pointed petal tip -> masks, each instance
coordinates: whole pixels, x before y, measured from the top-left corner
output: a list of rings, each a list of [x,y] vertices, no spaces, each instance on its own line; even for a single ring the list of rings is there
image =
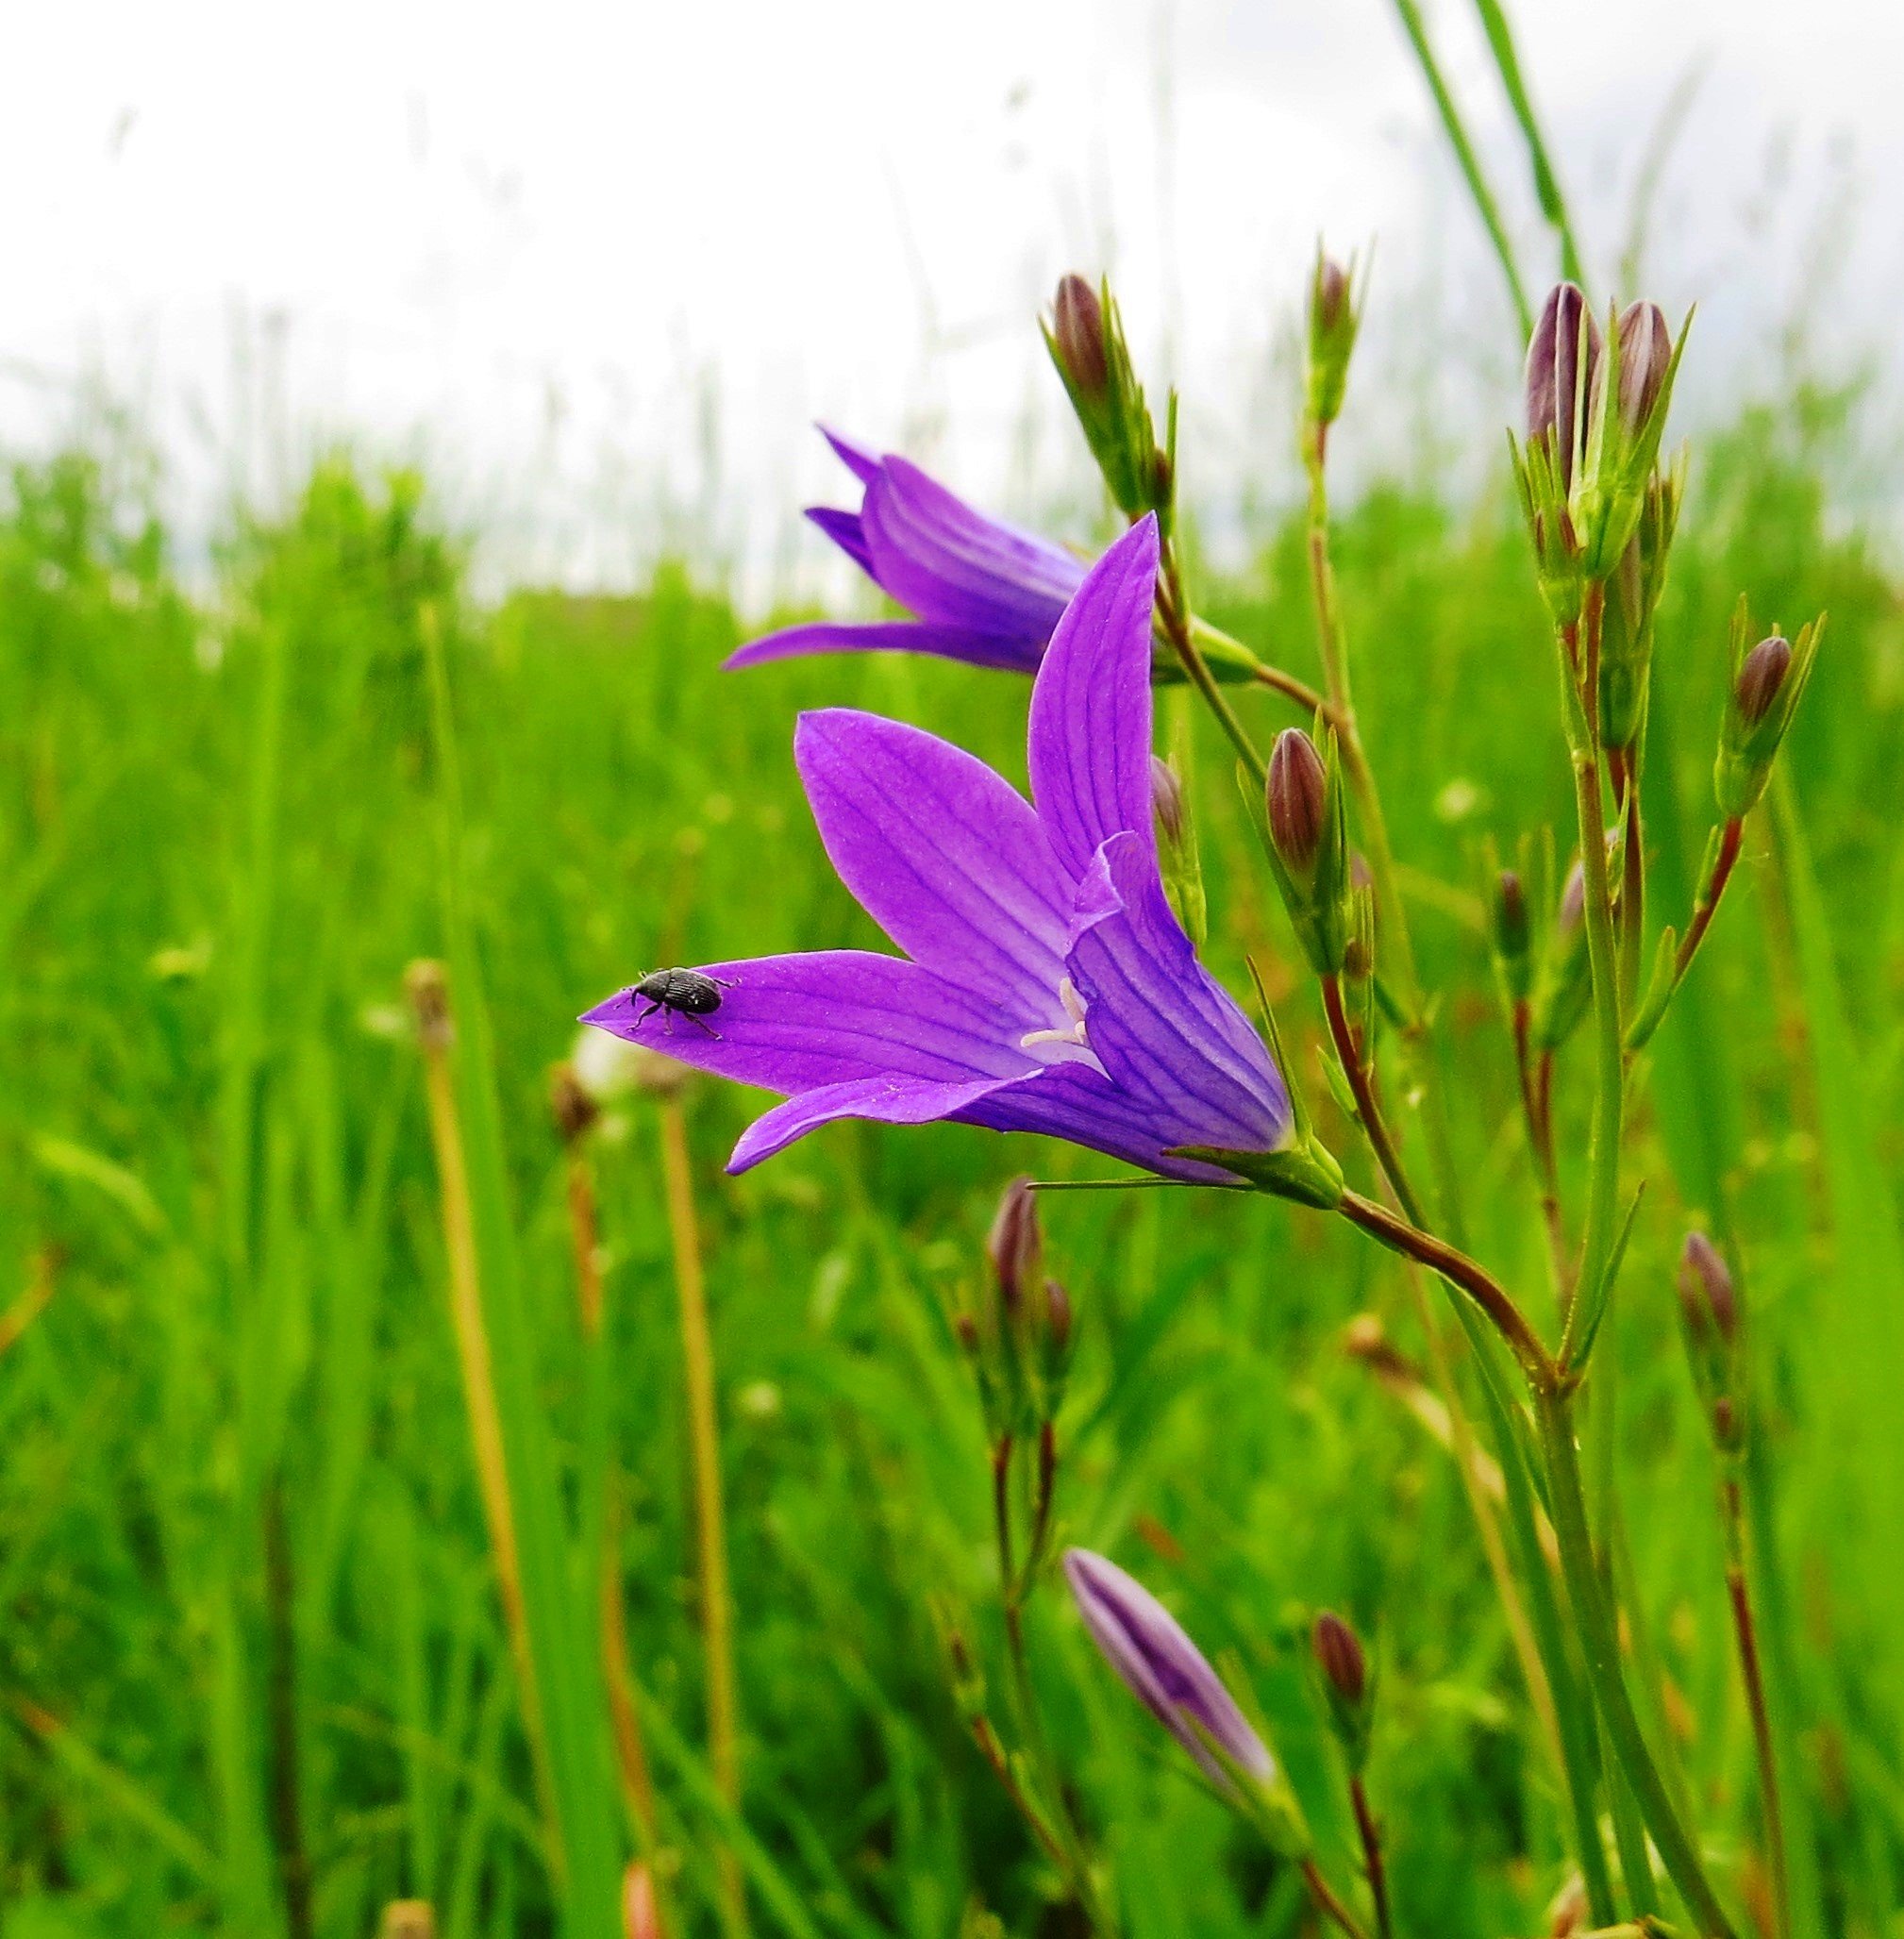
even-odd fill
[[[837,456],[862,484],[870,484],[880,471],[882,460],[877,454],[837,432],[824,422],[816,421],[816,427]]]

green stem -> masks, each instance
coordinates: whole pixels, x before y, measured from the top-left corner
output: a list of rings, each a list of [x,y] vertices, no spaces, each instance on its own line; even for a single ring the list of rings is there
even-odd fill
[[[1347,1079],[1366,1138],[1382,1175],[1410,1222],[1418,1228],[1425,1223],[1422,1209],[1389,1132],[1374,1091],[1372,1076],[1347,1015],[1338,977],[1328,974],[1321,978],[1325,1011],[1331,1041]]]
[[[1351,1802],[1363,1852],[1364,1869],[1376,1915],[1377,1930],[1380,1939],[1394,1939],[1384,1862],[1378,1826],[1369,1804],[1363,1780],[1358,1775],[1350,1780]]]
[[[1023,1814],[1063,1875],[1090,1931],[1106,1939],[1115,1939],[1117,1928],[1101,1898],[1083,1841],[1043,1726],[1024,1633],[1023,1613],[1034,1573],[1028,1566],[1022,1575],[1015,1561],[1011,1481],[1017,1443],[1007,1433],[994,1446],[992,1455],[992,1503],[1000,1573],[1009,1661],[1021,1737],[1038,1770],[1038,1780],[1049,1811],[1038,1809],[1026,1795],[1002,1750],[994,1763]]]
[[[1774,1740],[1746,1565],[1745,1522],[1740,1480],[1729,1473],[1721,1491],[1721,1517],[1725,1534],[1727,1588],[1759,1769],[1762,1806],[1773,1879],[1779,1939],[1788,1939],[1792,1930],[1790,1878]]]
[[[1535,1407],[1548,1478],[1549,1505],[1575,1627],[1584,1651],[1588,1677],[1606,1733],[1669,1876],[1707,1939],[1735,1939],[1733,1927],[1718,1901],[1692,1839],[1682,1824],[1647,1746],[1623,1676],[1616,1617],[1595,1562],[1579,1470],[1571,1392],[1558,1387],[1535,1393]]]
[[[1266,786],[1268,767],[1215,679],[1196,644],[1182,573],[1179,551],[1175,538],[1164,538],[1157,596],[1158,616],[1166,636],[1190,678],[1224,729],[1259,789]]]
[[[1582,262],[1557,175],[1525,82],[1506,15],[1497,0],[1476,0],[1477,8],[1506,92],[1528,150],[1536,192],[1544,216],[1554,228],[1561,242],[1562,275],[1578,283],[1585,283]]]
[[[1583,734],[1576,730],[1573,760],[1584,893],[1584,915],[1593,989],[1595,1056],[1595,1085],[1586,1222],[1579,1271],[1569,1305],[1560,1358],[1562,1368],[1573,1366],[1584,1318],[1600,1311],[1603,1279],[1610,1267],[1619,1229],[1619,1163],[1624,1117],[1626,1065],[1599,758],[1590,724]],[[1603,589],[1590,586],[1582,620],[1586,665],[1597,664]]]
[[[1428,42],[1420,9],[1413,0],[1393,0],[1437,108],[1446,135],[1502,269],[1524,341],[1532,334],[1533,317],[1498,206]]]
[[[1478,1262],[1452,1245],[1401,1218],[1379,1204],[1350,1190],[1344,1193],[1336,1211],[1382,1245],[1430,1268],[1467,1296],[1503,1339],[1536,1393],[1554,1386],[1558,1369],[1510,1295]]]

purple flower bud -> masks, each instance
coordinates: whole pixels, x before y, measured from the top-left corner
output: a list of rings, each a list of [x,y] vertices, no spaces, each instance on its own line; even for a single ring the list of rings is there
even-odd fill
[[[1034,1190],[1028,1178],[1015,1178],[1004,1193],[987,1242],[987,1249],[1006,1312],[1019,1312],[1028,1292],[1036,1286],[1042,1275],[1042,1234]]]
[[[1673,344],[1665,318],[1658,304],[1642,300],[1630,305],[1618,319],[1619,417],[1628,436],[1636,436],[1656,405],[1672,361]]]
[[[1330,1612],[1322,1612],[1315,1619],[1311,1636],[1313,1656],[1330,1691],[1349,1707],[1361,1705],[1368,1684],[1366,1660],[1359,1639],[1344,1619]]]
[[[1097,294],[1082,277],[1071,273],[1061,280],[1054,302],[1052,335],[1066,374],[1078,396],[1094,402],[1105,397],[1110,384],[1102,308]]]
[[[1074,1306],[1066,1288],[1057,1279],[1047,1279],[1045,1283],[1045,1306],[1044,1322],[1047,1346],[1050,1353],[1061,1360],[1069,1351],[1074,1327]]]
[[[1518,872],[1504,869],[1497,876],[1493,909],[1495,940],[1499,954],[1511,962],[1526,960],[1530,944],[1530,924],[1524,887]]]
[[[1768,713],[1782,686],[1793,660],[1793,646],[1781,636],[1774,635],[1760,642],[1745,657],[1735,684],[1735,700],[1743,725],[1748,729],[1757,727]]]
[[[1324,255],[1318,262],[1312,290],[1313,326],[1324,332],[1332,332],[1340,326],[1347,308],[1350,281],[1348,274],[1337,259]]]
[[[1283,864],[1295,876],[1305,878],[1315,866],[1328,816],[1328,779],[1324,763],[1309,735],[1299,728],[1287,728],[1279,735],[1272,752],[1266,788],[1266,815],[1271,837]]]
[[[1562,282],[1550,291],[1529,343],[1525,373],[1527,434],[1529,443],[1544,440],[1550,442],[1562,491],[1571,487],[1579,410],[1590,391],[1601,350],[1599,332],[1582,292],[1572,282]],[[1585,329],[1586,369],[1580,367],[1581,333]]]
[[[1583,927],[1585,888],[1582,863],[1577,860],[1573,864],[1564,882],[1562,894],[1556,917],[1556,928],[1562,937],[1570,937],[1579,932]]]
[[[1710,1328],[1729,1346],[1736,1337],[1739,1318],[1737,1297],[1731,1276],[1720,1254],[1704,1233],[1689,1232],[1683,1247],[1678,1288],[1688,1323],[1695,1337],[1704,1338]]]
[[[1094,1644],[1127,1687],[1184,1747],[1213,1783],[1229,1792],[1233,1782],[1211,1747],[1213,1743],[1227,1762],[1264,1784],[1275,1776],[1275,1762],[1207,1660],[1161,1604],[1127,1573],[1094,1553],[1073,1547],[1064,1554],[1064,1569],[1077,1605]]]
[[[1172,844],[1181,844],[1185,831],[1185,805],[1182,784],[1174,768],[1161,757],[1153,754],[1150,759],[1151,799],[1154,813],[1165,839]]]

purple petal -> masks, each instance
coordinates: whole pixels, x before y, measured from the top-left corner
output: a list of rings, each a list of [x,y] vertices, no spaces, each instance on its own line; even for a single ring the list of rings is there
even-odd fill
[[[1050,844],[1029,803],[980,760],[918,728],[858,710],[836,709],[803,714],[795,729],[795,759],[826,847],[840,878],[895,944],[918,962],[976,992],[1009,1021],[1017,998],[1020,1033],[1047,1026],[1057,1011],[1074,893],[1052,858]]]
[[[1155,518],[1147,516],[1118,540],[1088,575],[1054,633],[1032,693],[1027,756],[1033,798],[1062,864],[1076,879],[1085,876],[1100,844],[1120,831],[1137,834],[1146,857],[1155,857],[1150,795],[1151,725],[1150,641],[1159,546]]]
[[[585,1014],[586,1021],[715,1075],[787,1094],[863,1078],[901,1077],[957,1082],[1018,1076],[1034,1066],[990,1005],[912,963],[866,951],[827,951],[716,963],[701,970],[723,984],[721,1005],[705,1021],[662,1011],[642,1018],[644,1002],[625,990]]]
[[[846,1117],[894,1124],[919,1124],[945,1119],[1013,1079],[991,1078],[952,1081],[882,1075],[836,1083],[803,1093],[774,1108],[751,1125],[737,1144],[726,1168],[736,1175],[775,1155],[813,1129]]]
[[[1086,1037],[1111,1078],[1148,1110],[1162,1145],[1208,1145],[1250,1151],[1275,1150],[1285,1141],[1293,1120],[1286,1089],[1262,1042],[1234,1001],[1200,963],[1158,880],[1155,857],[1130,833],[1106,843],[1078,892],[1079,913],[1069,961],[1073,979],[1086,1005]]]
[[[723,663],[730,670],[778,660],[840,651],[912,651],[1008,671],[1031,672],[1037,667],[1043,641],[1013,640],[957,627],[895,621],[865,623],[817,622],[785,628],[743,645]]]
[[[808,507],[805,515],[860,567],[869,577],[874,576],[871,557],[865,542],[861,519],[859,513],[824,506]]]
[[[925,620],[1044,643],[1084,576],[1084,567],[1065,551],[1034,535],[982,515],[903,458],[888,457],[868,487],[861,515],[874,575],[896,601]]]
[[[1120,1088],[1094,1065],[1081,1061],[1055,1063],[1034,1075],[1003,1087],[958,1114],[961,1121],[996,1131],[1031,1133],[1061,1139],[1161,1176],[1211,1186],[1239,1184],[1235,1176],[1202,1162],[1166,1156],[1166,1149],[1179,1141],[1174,1132],[1161,1132],[1156,1109]]]
[[[818,428],[835,453],[863,485],[870,484],[879,472],[880,460],[877,454],[845,438],[822,424]]]
[[[1064,1554],[1064,1569],[1079,1613],[1094,1643],[1128,1688],[1177,1737],[1214,1782],[1227,1787],[1229,1780],[1197,1731],[1207,1731],[1237,1766],[1266,1781],[1276,1769],[1267,1749],[1201,1651],[1163,1606],[1134,1579],[1101,1556],[1075,1547]]]

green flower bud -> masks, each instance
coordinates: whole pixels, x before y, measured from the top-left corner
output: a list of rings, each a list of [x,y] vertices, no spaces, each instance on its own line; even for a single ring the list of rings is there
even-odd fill
[[[1360,326],[1362,304],[1357,287],[1354,260],[1345,268],[1319,248],[1311,279],[1308,309],[1308,345],[1305,437],[1307,447],[1319,458],[1323,435],[1342,411],[1348,368]]]
[[[1534,1045],[1543,1050],[1558,1049],[1582,1019],[1592,995],[1591,967],[1584,921],[1584,875],[1578,860],[1568,874],[1543,955],[1535,987],[1530,1033]]]
[[[1515,870],[1502,870],[1497,873],[1488,903],[1489,929],[1495,969],[1510,1012],[1530,997],[1533,977],[1530,921],[1523,880]]]
[[[1106,283],[1096,293],[1077,276],[1066,276],[1058,286],[1049,321],[1041,323],[1046,344],[1087,441],[1115,503],[1131,519],[1152,510],[1168,515],[1174,486],[1169,453],[1159,444],[1143,389],[1137,380],[1119,311]]]
[[[1667,560],[1683,494],[1685,466],[1683,453],[1673,464],[1649,476],[1645,486],[1638,526],[1609,582],[1603,611],[1600,672],[1600,738],[1605,746],[1627,751],[1636,744],[1643,728],[1654,641],[1656,612],[1665,583]]]
[[[1661,445],[1684,335],[1674,344],[1658,306],[1641,301],[1610,322],[1606,351],[1593,373],[1584,443],[1568,499],[1580,551],[1580,567],[1588,579],[1605,580],[1613,573],[1638,527]]]
[[[1733,622],[1731,676],[1715,766],[1715,791],[1721,813],[1729,820],[1740,818],[1757,803],[1769,780],[1772,765],[1794,717],[1813,667],[1824,627],[1824,615],[1801,629],[1795,643],[1775,633],[1746,651],[1743,648],[1749,624],[1743,601]]]
[[[1351,863],[1347,842],[1345,799],[1334,733],[1322,728],[1327,758],[1302,729],[1286,729],[1278,738],[1271,756],[1265,791],[1268,856],[1291,920],[1311,966],[1323,977],[1341,973],[1353,925]]]
[[[1054,303],[1052,336],[1061,368],[1076,397],[1100,403],[1108,396],[1110,381],[1103,310],[1098,295],[1082,277],[1073,274],[1061,278]]]
[[[1696,1387],[1706,1409],[1711,1432],[1721,1453],[1736,1454],[1743,1446],[1744,1426],[1741,1383],[1741,1314],[1734,1280],[1721,1254],[1705,1235],[1694,1230],[1685,1239],[1677,1283],[1682,1335]]]
[[[1366,1762],[1373,1717],[1373,1687],[1363,1648],[1352,1629],[1339,1616],[1327,1610],[1316,1616],[1311,1632],[1311,1651],[1331,1727],[1352,1772],[1359,1773]]]
[[[1207,906],[1195,830],[1187,811],[1181,782],[1174,767],[1159,756],[1151,756],[1152,804],[1161,871],[1167,898],[1189,938],[1201,948],[1207,936]]]

